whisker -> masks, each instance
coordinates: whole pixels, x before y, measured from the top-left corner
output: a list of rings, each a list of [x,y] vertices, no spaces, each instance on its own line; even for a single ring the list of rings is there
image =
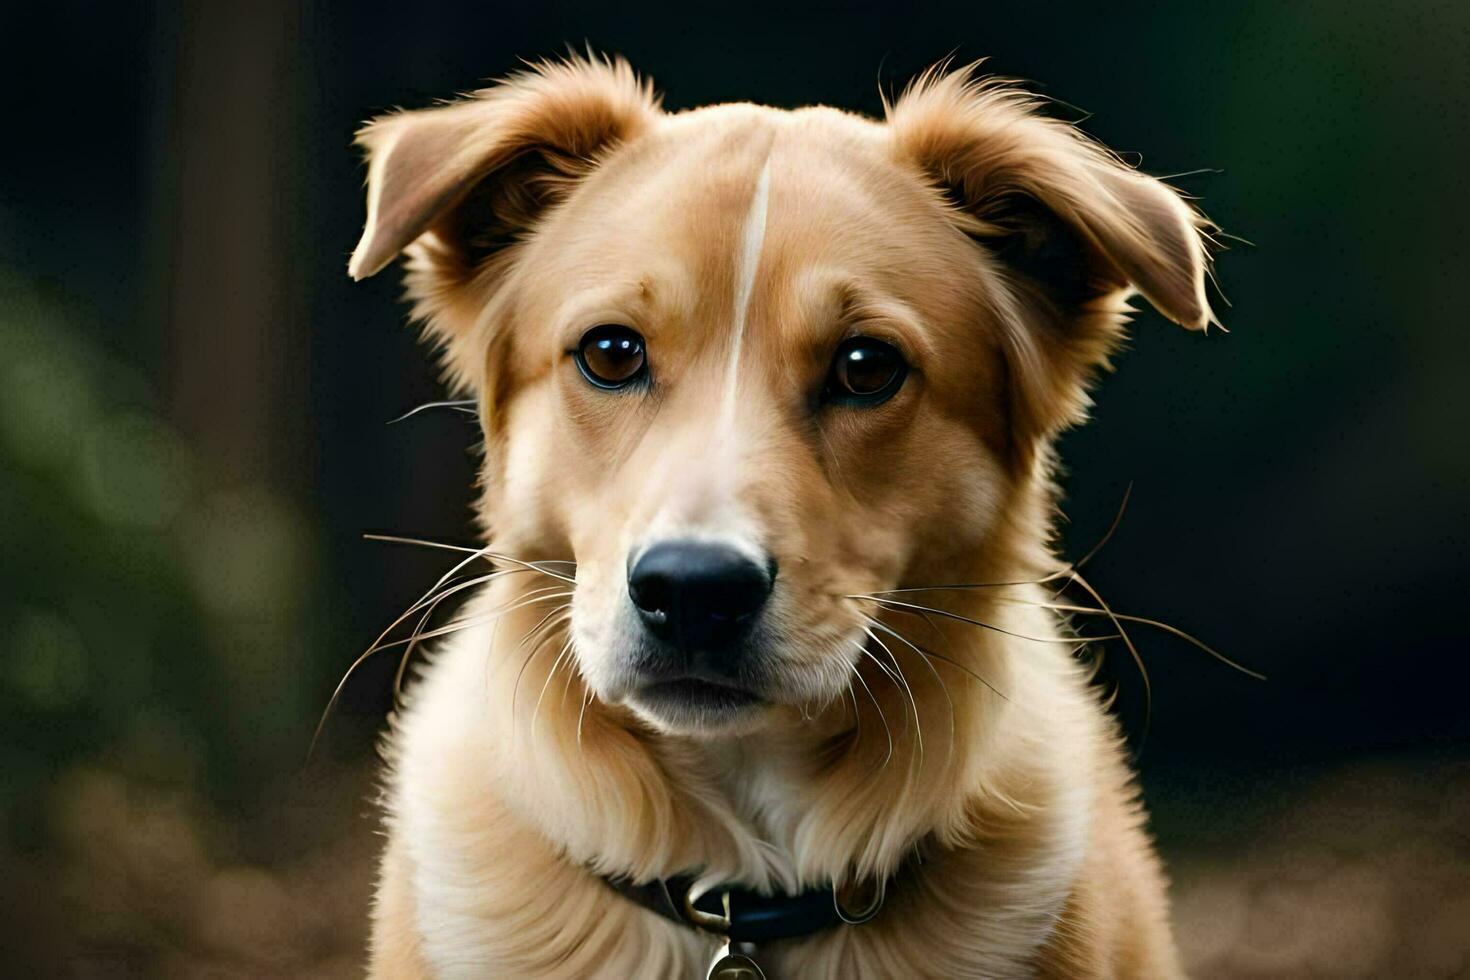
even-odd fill
[[[468,400],[453,400],[433,401],[422,404],[391,420],[387,424],[395,424],[408,419],[428,410],[443,408],[450,408],[460,412],[474,416],[479,416],[474,407],[466,408],[466,406],[477,406],[477,402],[472,399]]]
[[[307,757],[308,765],[314,755],[315,749],[326,724],[347,685],[357,670],[375,653],[385,648],[382,642],[394,629],[421,607],[424,599],[421,599],[386,627],[368,648],[351,662],[339,680],[328,700],[319,719],[308,748]],[[462,587],[470,587],[487,581],[498,573],[492,573],[477,578],[468,583],[462,583]],[[425,596],[430,595],[435,590],[431,589]]]
[[[1152,691],[1151,682],[1144,661],[1121,622],[1095,588],[1078,572],[1073,571],[1073,578],[1077,584],[1090,594],[1113,624],[1139,670],[1145,692],[1145,717],[1143,731],[1145,740],[1151,725],[1152,701]]]
[[[575,579],[548,570],[542,565],[570,565],[575,567],[576,563],[569,560],[547,560],[527,561],[483,548],[474,548],[396,535],[364,534],[364,539],[392,543],[415,545],[454,551],[484,558],[488,561],[512,564],[556,578],[571,584],[575,584]]]
[[[932,664],[919,648],[892,630],[885,627],[874,618],[863,614],[869,625],[882,627],[914,650],[920,656],[920,660],[934,677],[946,699],[949,709],[949,748],[946,756],[952,755],[955,743],[956,725],[955,706],[947,686]],[[865,626],[865,631],[882,647],[897,664],[897,658],[893,651]]]
[[[307,751],[307,761],[309,765],[326,725],[347,684],[358,668],[374,654],[393,647],[413,643],[419,640],[456,631],[496,619],[520,606],[516,605],[508,608],[502,608],[469,620],[459,621],[434,630],[415,634],[400,640],[383,642],[391,628],[380,635],[378,640],[351,663],[334,689],[319,719]],[[455,591],[480,583],[476,580],[456,586]],[[406,618],[401,616],[394,625]]]
[[[577,673],[575,669],[575,657],[569,663],[569,667],[561,699],[561,703],[565,705],[567,696],[568,696],[572,680],[576,678]]]
[[[854,737],[854,744],[860,741],[862,728],[860,706],[857,700],[855,692],[852,685],[851,677],[849,677],[845,690],[846,694],[851,697],[853,705],[854,713],[855,730]]]
[[[396,707],[401,703],[403,687],[403,680],[415,649],[415,643],[409,643],[405,648],[395,672],[393,683],[393,702]],[[444,597],[441,596],[432,603],[417,622],[411,636],[418,637],[427,625],[440,603]]]
[[[435,596],[436,592],[444,587],[463,569],[482,555],[478,552],[474,552],[457,563],[437,580],[414,605],[410,607],[381,634],[374,643],[380,642],[401,622]],[[485,583],[501,576],[523,572],[528,569],[508,569],[492,572],[485,576],[471,578],[470,583]],[[432,600],[435,607],[449,593],[442,593]]]
[[[1014,597],[1005,597],[1003,601],[1022,603],[1058,611],[1078,614],[1112,616],[1120,620],[1149,626],[1171,634],[1191,644],[1222,663],[1256,680],[1267,681],[1267,675],[1245,666],[1223,654],[1187,632],[1162,621],[1140,616],[1116,612],[1111,613],[1104,609],[1078,605],[1036,602]]]
[[[491,611],[452,621],[442,626],[413,635],[382,643],[373,652],[417,643],[423,640],[454,633],[462,630],[492,622],[512,612],[541,602],[571,597],[572,593],[564,591],[528,598],[505,607],[500,607]]]
[[[1011,637],[1039,643],[1054,643],[1072,645],[1120,638],[1120,636],[1108,634],[1091,636],[1065,637],[1036,637],[1022,634],[988,623],[945,610],[896,600],[882,598],[877,595],[853,594],[844,597],[849,599],[870,601],[878,603],[883,607],[899,607],[900,609],[931,613],[945,618],[994,631]]]
[[[452,551],[466,556],[439,578],[422,596],[399,615],[380,633],[364,652],[353,660],[335,686],[319,719],[307,752],[307,764],[312,759],[326,724],[355,672],[376,652],[404,644],[405,650],[394,673],[393,694],[395,704],[400,701],[405,674],[417,644],[427,638],[446,634],[495,618],[521,606],[515,605],[488,614],[488,618],[478,617],[457,621],[435,630],[424,629],[441,603],[449,597],[465,590],[486,584],[505,575],[531,571],[575,587],[576,562],[567,560],[528,561],[493,551],[489,547],[477,548],[397,535],[366,534],[365,539]],[[455,582],[456,576],[471,563],[479,560],[516,566]],[[388,642],[387,637],[404,622],[422,612],[407,639]],[[421,406],[400,418],[406,418],[425,408],[458,405],[447,402]],[[553,565],[570,568],[570,575],[546,568]],[[521,598],[553,590],[543,589],[527,594]],[[544,596],[531,600],[538,602],[550,597]]]
[[[463,580],[451,586],[447,584],[456,570],[463,567],[462,563],[443,576],[422,596],[411,605],[385,628],[368,648],[369,651],[380,648],[379,645],[403,622],[430,603],[434,604],[449,596],[507,575],[521,573],[522,569],[501,570]]]
[[[445,588],[456,574],[481,555],[477,552],[459,562],[445,573],[413,604],[401,614],[380,633],[364,654],[352,665],[339,683],[338,688],[324,713],[329,712],[342,686],[346,684],[352,673],[371,653],[383,648],[382,643],[394,629],[428,603],[430,614],[444,598],[468,588],[487,583],[503,576],[521,573],[529,569],[503,569],[463,581],[450,588]],[[411,654],[411,644],[395,675],[394,684],[395,701],[401,693],[401,682],[407,659]],[[427,613],[419,622],[418,628],[428,621]]]
[[[416,538],[404,536],[367,533],[362,536],[366,540],[419,546],[433,549],[446,550],[469,554],[479,558],[485,551],[481,548],[436,541],[428,539]]]
[[[534,732],[539,715],[540,706],[551,681],[565,658],[572,647],[572,638],[568,637],[557,657],[553,662],[544,682],[536,703],[530,725],[530,730]]]
[[[1016,587],[1046,584],[1059,578],[1070,575],[1094,558],[1111,539],[1120,524],[1129,501],[1133,486],[1131,481],[1125,489],[1124,495],[1109,527],[1100,539],[1079,559],[1041,578],[1011,581],[967,583],[933,586],[912,587],[878,591],[874,595],[887,595],[931,591]]]
[[[922,592],[945,591],[954,591],[1031,586],[1045,584],[1066,573],[1069,569],[1063,569],[1039,579],[987,582],[960,583],[931,586],[918,586],[874,591],[871,596],[883,596]]]
[[[963,663],[933,651],[923,649],[882,622],[870,617],[873,626],[889,634],[912,648],[924,658],[936,660],[960,670],[979,682],[1003,700],[1009,702],[1009,698],[1000,691],[986,678]]]
[[[914,719],[914,729],[917,749],[918,765],[922,770],[924,749],[922,733],[922,724],[916,700],[896,658],[883,642],[868,628],[864,627],[865,634],[882,648],[894,662],[894,669],[890,670],[870,651],[864,648],[864,653],[889,675],[900,689],[905,691],[910,702]]]
[[[874,663],[877,667],[894,686],[899,692],[903,692],[904,688],[900,680],[893,670],[876,657],[866,646],[860,646],[859,651],[863,656]],[[905,732],[909,729],[908,712],[906,708],[904,712]]]
[[[526,569],[510,569],[475,578],[450,589],[446,589],[433,599],[411,633],[395,674],[393,688],[395,704],[402,695],[402,682],[413,653],[419,642],[433,635],[444,635],[424,632],[424,627],[429,621],[439,605],[448,597],[462,590],[503,575],[525,573]],[[521,599],[561,589],[560,584],[519,594]],[[382,644],[384,633],[374,646],[380,650],[396,644]],[[501,609],[498,615],[512,611],[520,606]],[[472,625],[472,621],[461,621],[464,627]]]
[[[886,768],[892,757],[894,746],[891,730],[880,704],[859,671],[854,666],[852,675],[863,687],[877,710],[887,738],[887,754],[884,761],[878,769]]]
[[[577,730],[577,743],[580,751],[582,745],[583,721],[588,707],[595,697],[590,685],[585,685],[585,691],[578,717]]]
[[[1112,538],[1120,525],[1127,508],[1133,488],[1133,484],[1130,480],[1126,487],[1118,508],[1111,523],[1101,538],[1076,562],[1071,563],[1068,581],[1054,592],[1053,597],[1061,594],[1069,586],[1076,575],[1077,571],[1095,557]]]
[[[535,642],[518,671],[512,692],[511,705],[511,720],[514,727],[518,703],[518,692],[521,681],[531,661],[548,640],[556,634],[556,630],[569,620],[571,603],[564,603],[551,611],[517,643],[516,650],[524,647],[539,632],[545,631]]]

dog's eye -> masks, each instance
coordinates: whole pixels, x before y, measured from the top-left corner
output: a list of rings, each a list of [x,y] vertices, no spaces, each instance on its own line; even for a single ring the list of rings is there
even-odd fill
[[[646,375],[647,361],[643,338],[630,328],[620,325],[608,324],[595,327],[582,336],[575,353],[575,360],[584,377],[595,386],[606,389],[621,389],[638,381]]]
[[[887,400],[901,387],[909,368],[899,350],[890,344],[870,337],[856,337],[843,342],[835,353],[826,383],[825,394],[827,400],[842,403],[865,405],[875,405]]]

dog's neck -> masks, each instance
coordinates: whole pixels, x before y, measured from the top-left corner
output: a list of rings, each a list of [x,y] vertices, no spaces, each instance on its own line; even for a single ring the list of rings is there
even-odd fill
[[[690,747],[695,754],[702,756],[713,783],[721,790],[725,803],[754,836],[767,840],[774,840],[773,817],[789,794],[785,785],[788,767],[781,757],[789,748],[769,731],[759,731],[724,738],[692,740]]]

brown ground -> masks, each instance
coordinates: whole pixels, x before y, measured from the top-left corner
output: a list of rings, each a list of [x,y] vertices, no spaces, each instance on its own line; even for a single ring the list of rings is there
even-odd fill
[[[1280,801],[1247,845],[1235,851],[1205,853],[1182,848],[1169,853],[1175,882],[1177,929],[1191,971],[1197,978],[1310,977],[1470,977],[1470,765],[1407,768],[1401,764],[1359,767],[1318,777]]]

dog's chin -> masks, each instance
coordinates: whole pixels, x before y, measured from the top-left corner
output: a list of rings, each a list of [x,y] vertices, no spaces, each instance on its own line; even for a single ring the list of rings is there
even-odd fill
[[[623,701],[636,715],[656,729],[665,733],[695,736],[719,736],[743,734],[759,728],[771,705],[765,698],[747,689],[696,678],[681,678],[645,684],[627,695]]]

